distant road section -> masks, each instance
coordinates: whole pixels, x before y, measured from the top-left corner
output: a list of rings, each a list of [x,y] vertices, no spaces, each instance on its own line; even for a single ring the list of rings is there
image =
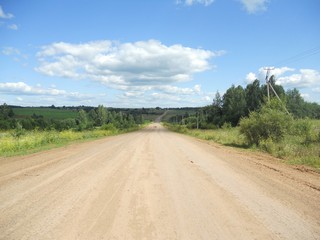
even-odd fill
[[[180,239],[184,240],[205,239],[280,239],[301,240],[320,239],[320,179],[319,174],[300,167],[287,166],[261,154],[257,154],[236,150],[167,131],[160,124],[156,123],[141,131],[69,146],[27,156],[0,159],[0,239],[84,239],[161,239],[165,240]]]
[[[160,123],[161,122],[163,117],[167,114],[169,110],[166,110],[163,114],[155,119],[155,120],[156,123]]]

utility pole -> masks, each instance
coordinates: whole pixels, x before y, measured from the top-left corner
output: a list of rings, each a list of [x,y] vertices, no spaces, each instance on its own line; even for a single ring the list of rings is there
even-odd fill
[[[270,87],[271,89],[280,102],[282,103],[285,110],[288,115],[290,115],[289,111],[287,109],[280,98],[270,82],[270,76],[269,78],[270,72],[270,71],[276,69],[273,67],[267,67],[269,68],[265,68],[263,69],[267,71],[266,74],[266,78],[265,78],[267,86],[268,100],[269,103],[270,101]]]
[[[198,112],[196,112],[196,117],[197,129],[199,129],[199,119]]]
[[[266,77],[265,79],[267,86],[268,101],[270,102],[270,86],[269,88],[270,84],[270,80],[269,82],[270,79],[269,74],[270,76],[270,71],[275,69],[273,68],[275,67],[269,67],[267,68],[267,67],[263,69],[267,71],[266,73]]]

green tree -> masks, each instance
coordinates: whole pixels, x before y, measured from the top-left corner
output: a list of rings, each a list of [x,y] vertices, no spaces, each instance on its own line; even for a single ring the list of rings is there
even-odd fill
[[[78,129],[81,130],[87,129],[88,125],[88,117],[86,112],[82,109],[78,112]]]
[[[229,122],[233,125],[231,126],[235,126],[239,123],[240,118],[246,115],[246,105],[245,92],[244,90],[240,85],[236,88],[233,84],[232,87],[227,90],[223,97],[223,104],[222,111],[224,119],[224,122]]]
[[[0,106],[0,119],[6,120],[10,118],[13,118],[14,117],[14,113],[11,107],[9,107],[5,102],[4,104]]]
[[[14,118],[14,113],[12,109],[5,103],[2,105],[0,105],[0,129],[5,130],[11,129],[16,127],[16,122]]]
[[[96,112],[97,112],[96,124],[99,126],[101,126],[106,123],[107,117],[107,112],[104,106],[103,105],[99,105]]]
[[[262,103],[263,97],[261,89],[259,80],[256,80],[252,83],[247,85],[245,89],[245,96],[247,107],[247,113],[254,111],[260,108]]]
[[[97,117],[96,109],[91,109],[88,114],[88,116],[91,122],[93,122],[95,125]]]
[[[301,96],[299,91],[295,88],[292,90],[287,90],[286,95],[286,100],[288,111],[294,115],[296,117],[300,117],[298,118],[305,117],[308,115],[304,99]]]

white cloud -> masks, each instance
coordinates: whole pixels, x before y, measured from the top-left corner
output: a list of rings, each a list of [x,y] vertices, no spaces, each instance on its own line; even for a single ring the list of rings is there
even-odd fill
[[[312,69],[300,69],[298,73],[287,76],[280,77],[277,79],[277,83],[282,85],[285,86],[290,86],[300,88],[306,87],[310,87],[312,88],[318,86],[320,86],[320,72],[316,70]]]
[[[6,82],[4,83],[0,83],[0,92],[10,94],[32,95],[59,95],[66,94],[66,91],[62,90],[54,89],[46,89],[39,87],[34,87],[30,86],[23,82]]]
[[[198,94],[201,93],[201,85],[195,85],[194,88],[194,92]]]
[[[203,100],[207,102],[211,102],[212,100],[213,99],[209,96],[205,96],[204,98],[203,96]]]
[[[284,87],[305,88],[309,88],[315,92],[319,88],[320,90],[320,71],[312,69],[304,69],[296,70],[292,68],[286,67],[282,67],[280,68],[275,68],[270,71],[270,76],[274,75],[276,79],[276,83]],[[256,79],[260,80],[263,83],[265,83],[266,71],[264,67],[261,67],[256,74],[251,72],[247,74],[246,79],[246,83],[250,83]]]
[[[247,12],[251,14],[261,11],[263,11],[267,10],[267,6],[266,6],[269,1],[270,0],[240,0]]]
[[[132,90],[132,88],[138,88],[160,86],[191,80],[194,73],[205,71],[213,67],[208,61],[213,57],[217,57],[222,55],[226,52],[222,51],[214,52],[207,50],[185,47],[179,44],[167,46],[156,40],[142,41],[130,43],[119,43],[106,40],[102,41],[89,42],[84,44],[73,44],[61,42],[42,47],[42,51],[37,54],[40,64],[35,70],[49,76],[62,77],[76,79],[89,79],[110,87],[123,90]]]
[[[9,27],[8,28],[12,30],[18,30],[18,26],[15,24],[11,24],[7,26]]]
[[[190,48],[178,44],[167,46],[156,40],[143,41],[128,43],[121,43],[107,40],[105,41],[98,41],[76,44],[61,42],[42,47],[37,54],[39,65],[35,70],[48,76],[68,78],[78,80],[90,80],[99,83],[108,87],[122,91],[118,96],[119,100],[123,103],[121,106],[132,106],[132,104],[148,106],[159,105],[179,105],[189,103],[193,105],[202,102],[208,103],[203,98],[204,94],[201,89],[201,86],[197,84],[192,87],[178,87],[177,85],[183,82],[192,80],[194,74],[208,70],[216,67],[209,63],[212,58],[224,55],[226,51],[211,51],[198,48]],[[110,102],[110,104],[114,104],[118,105],[119,103]]]
[[[27,84],[23,82],[6,82],[4,83],[0,83],[0,93],[3,93],[9,95],[20,95],[29,96],[27,95],[36,96],[45,96],[64,97],[69,99],[70,100],[75,99],[73,100],[82,99],[90,99],[94,97],[88,95],[77,93],[79,92],[68,92],[64,90],[60,90],[55,88],[44,88],[40,86],[30,86]],[[20,96],[16,98],[19,100],[18,98],[22,98]]]
[[[276,79],[277,78],[288,72],[292,72],[296,70],[295,69],[287,67],[276,68],[274,67],[262,67],[255,73],[251,72],[246,75],[246,83],[251,83],[255,80],[257,79],[264,83],[267,71],[266,69],[268,68],[272,69],[270,72],[270,76],[275,75]]]
[[[156,92],[151,94],[151,99],[154,100],[160,100],[173,101],[178,102],[176,101],[181,101],[181,98],[179,96],[175,95],[168,94],[164,93],[158,93]]]
[[[15,16],[13,14],[9,13],[5,13],[3,10],[1,4],[0,6],[0,18],[9,19],[13,18]]]
[[[214,1],[215,0],[187,0],[181,1],[183,0],[177,0],[176,3],[179,4],[183,3],[188,6],[192,6],[194,4],[201,4],[205,6],[207,6],[211,5]]]
[[[156,87],[153,89],[161,91],[167,94],[182,95],[190,95],[199,94],[201,90],[201,86],[199,85],[195,85],[194,88],[181,88],[174,86],[168,85],[164,85],[166,86],[162,86]]]
[[[257,77],[255,73],[250,72],[250,74],[249,72],[246,76],[246,83],[249,83],[247,84],[251,83],[257,79]]]
[[[129,92],[125,92],[124,95],[126,97],[131,97],[129,98],[134,97],[140,97],[144,95],[144,92],[135,91],[131,91]]]
[[[319,93],[320,93],[320,87],[317,87],[313,89],[314,92]]]
[[[310,95],[307,93],[300,93],[301,97],[308,101],[310,100]]]

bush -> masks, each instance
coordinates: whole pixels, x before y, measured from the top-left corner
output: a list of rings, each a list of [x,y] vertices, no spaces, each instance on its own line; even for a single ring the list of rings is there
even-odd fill
[[[105,130],[113,132],[117,132],[118,129],[116,127],[113,123],[108,123],[110,124],[106,124],[102,125],[100,129],[103,130]]]
[[[276,150],[276,145],[271,138],[269,138],[265,140],[261,140],[259,144],[260,144],[260,148],[265,151],[273,155],[275,155],[277,148]]]
[[[293,126],[291,130],[291,134],[302,137],[303,139],[303,143],[306,144],[310,144],[313,140],[315,137],[313,139],[312,132],[312,124],[310,120],[308,119],[298,119],[300,120],[295,120]]]
[[[240,131],[245,137],[249,145],[255,145],[253,144],[260,145],[261,141],[266,141],[279,142],[283,139],[285,135],[289,130],[292,120],[290,116],[283,111],[282,111],[277,108],[273,108],[272,104],[268,104],[263,106],[259,112],[250,112],[249,117],[241,119],[240,124]]]

